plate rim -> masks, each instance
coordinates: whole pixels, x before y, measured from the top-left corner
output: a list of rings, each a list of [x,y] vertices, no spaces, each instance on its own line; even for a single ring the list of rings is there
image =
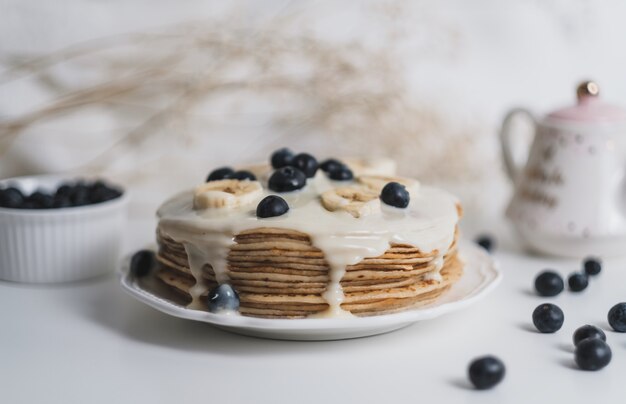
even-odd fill
[[[496,260],[482,248],[467,240],[459,240],[459,252],[464,260],[467,255],[478,254],[486,264],[481,264],[478,269],[485,278],[468,295],[456,300],[438,305],[412,309],[400,312],[375,316],[361,317],[286,319],[272,319],[258,318],[238,315],[213,313],[182,307],[173,303],[138,286],[134,282],[129,270],[130,255],[123,258],[117,270],[118,279],[123,289],[134,298],[166,314],[180,318],[208,323],[218,327],[245,329],[253,329],[261,331],[282,331],[286,332],[295,331],[318,330],[346,331],[397,324],[407,324],[430,319],[459,310],[470,305],[495,289],[501,282],[503,275]]]

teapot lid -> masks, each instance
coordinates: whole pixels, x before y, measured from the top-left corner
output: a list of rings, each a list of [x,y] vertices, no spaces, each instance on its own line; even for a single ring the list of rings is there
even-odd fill
[[[546,118],[564,121],[571,121],[591,123],[609,122],[622,121],[626,120],[626,110],[616,105],[606,103],[601,100],[599,96],[599,87],[594,81],[585,81],[578,86],[577,91],[577,104],[573,106],[564,108],[550,113]]]

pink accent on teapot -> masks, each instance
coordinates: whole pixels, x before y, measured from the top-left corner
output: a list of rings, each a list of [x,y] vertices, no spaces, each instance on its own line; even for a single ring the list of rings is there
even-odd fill
[[[577,105],[557,110],[547,115],[548,119],[563,121],[571,121],[596,123],[605,122],[626,121],[626,110],[620,107],[602,101],[598,96],[588,95],[579,98]]]

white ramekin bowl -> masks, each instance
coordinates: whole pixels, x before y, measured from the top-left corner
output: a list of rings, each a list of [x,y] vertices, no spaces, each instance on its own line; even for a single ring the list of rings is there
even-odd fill
[[[28,210],[0,208],[0,279],[17,282],[36,283],[49,283],[75,281],[101,275],[113,270],[117,264],[120,257],[123,237],[126,231],[128,196],[126,190],[122,196],[111,201],[85,206],[55,209]],[[31,176],[0,180],[0,187],[15,186],[27,195],[38,189],[52,191],[62,182],[72,182],[72,178],[62,178],[55,176]]]

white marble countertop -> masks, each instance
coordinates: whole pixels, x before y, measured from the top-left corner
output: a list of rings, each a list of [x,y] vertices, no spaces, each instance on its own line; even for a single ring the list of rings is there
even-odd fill
[[[555,334],[542,335],[532,329],[531,314],[534,307],[545,300],[533,294],[531,286],[535,273],[546,267],[553,267],[565,275],[579,267],[577,262],[528,256],[515,249],[506,234],[500,234],[500,248],[494,254],[505,275],[502,283],[491,295],[467,309],[381,336],[351,340],[324,342],[298,342],[265,340],[230,334],[205,324],[169,317],[134,300],[123,292],[113,276],[76,284],[46,287],[0,283],[0,315],[3,323],[0,350],[3,403],[125,402],[142,403],[201,402],[223,403],[420,402],[514,403],[549,402],[585,403],[601,399],[608,403],[623,400],[623,376],[626,372],[626,335],[610,331],[606,319],[607,312],[614,303],[626,300],[626,260],[607,260],[602,274],[581,294],[566,292],[551,300],[564,310],[566,319],[563,328]],[[577,327],[588,322],[604,328],[613,351],[613,362],[600,372],[583,372],[574,367],[571,335]],[[503,382],[493,390],[480,392],[471,389],[465,374],[470,359],[485,354],[494,354],[506,362],[507,374]],[[150,223],[133,224],[131,235],[147,232]]]

